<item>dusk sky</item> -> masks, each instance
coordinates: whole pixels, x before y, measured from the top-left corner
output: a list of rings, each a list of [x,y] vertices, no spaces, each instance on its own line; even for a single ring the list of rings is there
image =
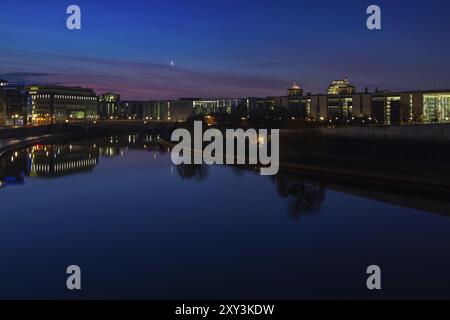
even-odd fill
[[[57,1],[53,0],[27,1],[3,0],[0,9],[0,78],[30,83],[74,85],[94,88],[99,93],[110,91],[121,93],[123,99],[158,99],[188,97],[236,97],[282,95],[293,81],[297,81],[307,92],[316,93],[324,92],[331,80],[347,77],[362,91],[364,87],[395,90],[424,89],[450,89],[450,0],[411,1],[399,0],[368,1],[350,0],[331,1],[325,0],[308,1],[222,0],[121,1],[91,0]],[[366,28],[366,8],[373,3],[382,8],[382,31],[371,31]],[[72,4],[80,5],[82,12],[82,30],[69,31],[66,27],[66,8]]]

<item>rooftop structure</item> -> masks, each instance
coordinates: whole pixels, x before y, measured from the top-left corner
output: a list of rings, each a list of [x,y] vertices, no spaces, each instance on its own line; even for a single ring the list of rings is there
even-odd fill
[[[346,95],[353,94],[355,91],[355,86],[349,83],[348,79],[346,78],[343,80],[338,80],[332,81],[328,89],[327,93],[330,95]]]
[[[303,94],[303,90],[295,81],[292,86],[288,89],[288,96],[292,97],[297,96],[302,96]]]

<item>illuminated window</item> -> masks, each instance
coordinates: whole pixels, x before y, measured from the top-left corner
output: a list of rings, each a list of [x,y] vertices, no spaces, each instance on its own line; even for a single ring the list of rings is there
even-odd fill
[[[450,122],[450,93],[438,93],[434,94],[424,94],[423,99],[423,106],[424,118],[425,122],[430,123],[439,123]]]

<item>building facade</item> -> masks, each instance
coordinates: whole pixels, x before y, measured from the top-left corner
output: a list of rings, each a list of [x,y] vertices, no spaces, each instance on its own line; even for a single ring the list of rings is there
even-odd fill
[[[419,109],[423,110],[422,118],[424,122],[429,123],[446,123],[450,122],[450,90],[445,92],[426,92],[422,93],[422,99],[418,99],[423,102],[423,106],[419,105]],[[416,112],[418,108],[414,108],[414,94],[411,98],[412,113],[413,117]]]
[[[294,83],[283,96],[216,99],[189,98],[174,100],[144,101],[120,101],[120,95],[113,93],[107,93],[97,96],[93,90],[79,87],[47,86],[26,86],[21,83],[14,83],[0,80],[0,126],[40,125],[70,121],[91,121],[97,119],[127,119],[161,121],[184,121],[188,118],[222,114],[232,114],[241,118],[255,118],[261,120],[288,120],[325,121],[333,123],[348,124],[355,122],[370,123],[382,125],[427,124],[450,123],[450,90],[408,91],[396,92],[375,90],[375,92],[358,92],[348,79],[332,81],[326,94],[305,94],[301,86]]]
[[[8,82],[4,80],[0,80],[0,126],[22,126],[26,125],[27,119],[27,102],[25,89],[25,85],[22,83],[14,83]]]
[[[432,124],[443,123],[450,123],[450,90],[410,91],[395,92],[375,90],[372,94],[367,91],[360,93],[356,92],[354,86],[347,79],[332,81],[327,94],[305,95],[298,85],[289,88],[285,97],[247,98],[250,116],[270,115],[272,114],[283,119],[323,121],[345,123],[349,123],[357,119],[364,119],[378,125]]]
[[[89,121],[97,119],[97,97],[95,93],[92,89],[87,89],[79,87],[43,86],[26,86],[27,96],[27,105],[28,123],[34,125],[50,124],[55,123],[60,123],[68,121]]]
[[[121,118],[126,119],[132,120],[139,119],[143,119],[144,115],[148,113],[151,108],[151,102],[149,101],[121,101],[120,104],[120,110]]]
[[[99,154],[99,148],[95,146],[79,144],[81,145],[63,145],[35,146],[31,148],[29,167],[29,175],[32,177],[45,177],[49,178],[58,177],[69,175],[82,172],[92,171],[98,162]]]
[[[235,98],[223,99],[210,99],[188,98],[175,100],[170,101],[170,112],[172,121],[183,121],[192,116],[204,116],[214,114],[230,114],[238,110],[246,115],[249,111],[248,106],[249,104],[248,99]]]
[[[120,107],[123,113],[123,118],[131,120],[138,120],[171,121],[171,110],[172,108],[171,101],[122,101]]]
[[[123,116],[124,112],[121,108],[120,101],[120,95],[113,93],[107,93],[98,95],[98,115],[100,119],[117,119]]]

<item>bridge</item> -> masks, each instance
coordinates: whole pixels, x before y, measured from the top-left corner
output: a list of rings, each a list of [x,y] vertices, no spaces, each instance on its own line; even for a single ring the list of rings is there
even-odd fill
[[[137,133],[141,132],[153,134],[167,133],[176,123],[172,121],[155,121],[133,120],[103,120],[99,121],[71,121],[49,125],[34,126],[15,128],[0,128],[0,156],[9,151],[37,143],[41,143],[72,134],[95,134],[105,132],[110,132]]]
[[[162,130],[166,130],[174,126],[175,122],[171,121],[139,120],[99,120],[95,121],[70,121],[63,124],[63,127],[76,129],[81,128],[88,132],[92,131],[105,130],[128,131],[143,131],[154,132]]]
[[[70,134],[82,134],[108,132],[131,132],[136,133],[143,132],[152,134],[167,133],[176,123],[172,121],[155,121],[133,120],[103,120],[99,121],[72,121],[48,125],[33,126],[16,128],[0,128],[0,149],[9,149],[13,146],[10,144],[19,144],[26,143],[31,138],[42,139],[44,136],[46,140],[52,136],[58,136]]]

